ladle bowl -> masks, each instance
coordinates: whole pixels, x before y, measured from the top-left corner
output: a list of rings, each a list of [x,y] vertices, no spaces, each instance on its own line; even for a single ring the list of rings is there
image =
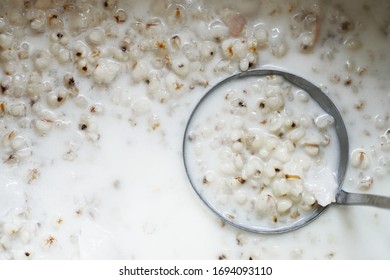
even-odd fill
[[[281,233],[292,231],[300,228],[315,220],[327,208],[333,204],[348,205],[367,205],[385,208],[390,208],[390,197],[379,196],[368,194],[362,194],[346,192],[342,188],[348,164],[349,152],[349,147],[348,134],[342,117],[339,111],[332,101],[321,89],[305,79],[296,75],[278,70],[258,69],[236,74],[221,81],[211,88],[200,100],[192,112],[189,119],[185,130],[183,144],[183,157],[185,169],[188,177],[193,188],[203,202],[217,215],[225,222],[243,230],[258,233],[272,234]],[[207,101],[209,96],[211,95],[222,86],[233,81],[249,77],[264,77],[262,76],[275,75],[281,76],[287,81],[299,88],[307,92],[314,101],[318,103],[323,110],[334,118],[334,124],[338,140],[339,153],[339,158],[337,172],[337,181],[338,187],[335,199],[335,202],[325,207],[319,205],[310,213],[301,217],[290,223],[270,227],[244,224],[245,222],[230,219],[208,200],[204,196],[197,185],[189,166],[187,154],[188,142],[188,135],[191,123],[195,117],[198,109]]]

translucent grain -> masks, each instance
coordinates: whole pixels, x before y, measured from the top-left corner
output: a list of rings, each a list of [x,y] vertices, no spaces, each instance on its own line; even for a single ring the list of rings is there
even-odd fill
[[[358,168],[366,169],[368,168],[370,164],[370,160],[366,152],[362,149],[355,149],[351,154],[350,162],[353,167]]]

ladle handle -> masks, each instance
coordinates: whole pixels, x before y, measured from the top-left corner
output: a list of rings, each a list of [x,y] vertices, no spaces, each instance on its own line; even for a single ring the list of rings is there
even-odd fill
[[[390,209],[390,197],[379,196],[377,195],[366,194],[350,193],[343,190],[340,190],[337,195],[336,198],[336,202],[337,204],[346,205],[362,205],[373,206],[382,208],[386,208]]]

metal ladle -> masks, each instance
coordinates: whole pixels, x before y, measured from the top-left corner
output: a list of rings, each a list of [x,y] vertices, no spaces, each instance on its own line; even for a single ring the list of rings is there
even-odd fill
[[[339,144],[339,163],[337,173],[337,178],[338,188],[334,204],[345,205],[366,205],[390,209],[390,197],[388,197],[366,194],[349,193],[342,189],[342,185],[344,180],[349,158],[349,144],[347,131],[343,120],[338,110],[331,100],[322,90],[303,78],[289,73],[277,70],[266,70],[260,69],[240,73],[229,77],[223,80],[210,89],[201,99],[194,109],[188,121],[185,131],[183,145],[183,155],[185,170],[193,188],[203,202],[216,214],[224,221],[236,227],[250,232],[272,234],[288,232],[303,227],[318,217],[329,205],[325,207],[318,205],[316,209],[311,213],[303,216],[295,221],[288,224],[283,224],[276,226],[269,227],[245,224],[245,222],[236,221],[231,219],[223,213],[214,205],[203,196],[199,188],[195,184],[195,179],[189,169],[187,153],[189,127],[198,109],[207,99],[214,92],[226,83],[248,77],[256,77],[272,75],[277,75],[281,76],[290,83],[307,92],[311,97],[315,101],[321,106],[323,110],[334,118],[334,122]]]

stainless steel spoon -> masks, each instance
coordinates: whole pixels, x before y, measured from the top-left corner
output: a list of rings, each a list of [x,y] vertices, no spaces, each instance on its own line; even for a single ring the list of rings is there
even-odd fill
[[[183,143],[183,155],[185,170],[193,188],[203,202],[216,214],[224,221],[238,228],[251,232],[272,234],[288,232],[303,227],[318,217],[329,205],[325,207],[319,206],[311,213],[302,217],[291,223],[287,224],[282,224],[269,227],[245,224],[245,221],[239,221],[231,219],[223,213],[214,205],[204,197],[195,184],[196,181],[189,169],[188,159],[187,155],[189,127],[198,109],[207,99],[214,92],[219,88],[229,82],[249,77],[255,77],[273,75],[277,75],[281,76],[292,84],[306,91],[311,97],[315,101],[330,115],[334,117],[334,122],[339,144],[339,163],[337,173],[338,190],[336,196],[334,204],[345,205],[367,205],[390,209],[390,197],[365,194],[350,193],[343,190],[342,186],[347,168],[349,155],[349,146],[347,130],[339,111],[327,95],[320,89],[308,81],[298,76],[283,71],[275,70],[266,70],[260,69],[240,73],[229,77],[223,80],[210,89],[201,99],[194,109],[188,121],[185,131]]]

